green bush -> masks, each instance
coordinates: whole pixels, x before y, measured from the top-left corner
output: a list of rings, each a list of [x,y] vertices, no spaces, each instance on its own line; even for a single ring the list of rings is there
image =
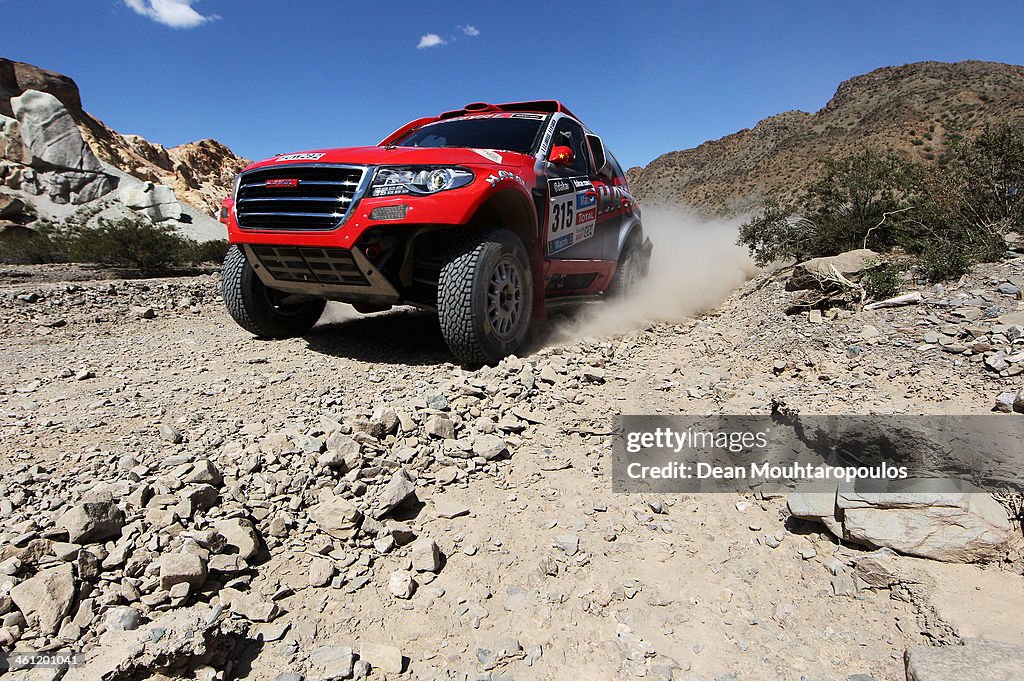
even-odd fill
[[[776,199],[765,199],[761,213],[739,227],[739,244],[747,246],[757,266],[764,267],[773,262],[792,259],[801,260],[805,254],[810,252],[813,235],[813,226],[805,220],[799,220],[794,216],[792,207],[781,205]]]
[[[779,259],[825,256],[864,247],[885,253],[897,247],[920,258],[922,271],[935,282],[961,276],[973,263],[997,260],[1005,254],[1004,235],[1011,231],[1024,232],[1024,134],[1008,125],[986,128],[971,141],[952,133],[941,163],[925,165],[870,151],[838,159],[826,159],[824,176],[806,187],[791,205],[784,207],[769,198],[761,212],[740,227],[738,243],[747,247],[757,264],[763,265]],[[930,145],[925,145],[925,158],[934,158]],[[949,121],[946,128],[953,130],[956,121]]]
[[[88,223],[95,214],[78,211],[60,226],[44,220],[37,221],[28,232],[10,234],[0,240],[0,262],[8,264],[36,264],[66,262],[90,263],[137,269],[146,274],[194,264],[222,263],[229,246],[226,240],[199,242],[180,235],[170,226],[156,225],[141,217],[129,217],[113,220],[101,218],[93,226]]]
[[[861,279],[861,283],[867,294],[877,301],[896,296],[902,288],[904,267],[896,263],[883,262],[867,270]]]
[[[979,261],[970,249],[958,244],[937,243],[929,245],[920,252],[919,261],[922,275],[930,282],[940,282],[958,279],[969,272],[972,265]]]
[[[1024,224],[1024,135],[1008,125],[988,126],[974,139],[968,142],[960,142],[954,146],[952,159],[948,165],[948,176],[942,188],[947,207],[956,218],[967,224],[985,231],[995,231],[1001,235],[1012,230],[1020,230]]]
[[[5,234],[0,240],[0,263],[22,265],[61,262],[66,260],[66,255],[58,243],[54,241],[49,231],[44,229],[35,229],[22,233]]]
[[[145,273],[150,273],[181,264],[186,261],[194,242],[179,235],[169,226],[156,225],[142,218],[132,217],[115,220],[100,218],[96,227],[83,227],[70,232],[67,238],[67,251],[71,261],[94,263],[105,265],[136,268]]]
[[[194,241],[187,258],[193,263],[198,264],[210,263],[221,264],[226,257],[229,246],[228,240],[214,240],[210,241],[195,243]]]

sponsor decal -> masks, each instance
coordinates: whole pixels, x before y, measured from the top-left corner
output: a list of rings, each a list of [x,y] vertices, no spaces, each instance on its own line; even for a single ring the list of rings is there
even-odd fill
[[[499,164],[503,162],[503,159],[501,155],[495,151],[487,149],[481,149],[473,148],[472,151],[485,158],[491,161]]]
[[[628,203],[633,201],[631,194],[619,186],[601,185],[598,190],[599,213],[602,214],[610,213],[624,208],[624,200]]]
[[[576,193],[576,207],[577,211],[586,209],[595,205],[597,200],[596,193],[592,189],[581,193]]]
[[[297,153],[295,154],[291,154],[281,155],[275,158],[275,162],[297,160],[318,160],[323,157],[326,153]]]
[[[495,175],[493,174],[488,176],[485,180],[487,182],[493,187],[502,180],[511,179],[519,183],[524,187],[526,186],[525,181],[520,176],[509,171],[501,170]]]
[[[549,255],[565,249],[572,245],[574,236],[572,233],[568,233],[548,243],[549,249]]]
[[[596,221],[597,212],[595,207],[587,210],[577,212],[576,217],[576,225],[580,225],[588,222],[592,222]]]
[[[408,193],[408,189],[403,185],[384,185],[380,186],[374,187],[371,193],[372,197],[392,196]]]
[[[572,185],[568,182],[564,180],[553,180],[550,185],[551,193],[554,195],[560,195],[568,193],[572,191]]]
[[[299,184],[299,180],[296,178],[274,178],[265,180],[265,188],[296,188]]]
[[[549,179],[549,205],[547,225],[546,249],[547,255],[555,254],[594,236],[598,210],[597,205],[597,196],[592,182],[584,177]]]
[[[553,119],[549,123],[545,132],[538,150],[538,159],[546,159],[549,151],[557,119]]]

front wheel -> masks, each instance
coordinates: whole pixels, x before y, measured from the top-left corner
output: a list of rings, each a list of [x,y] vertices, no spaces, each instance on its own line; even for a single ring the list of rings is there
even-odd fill
[[[523,243],[515,234],[507,230],[498,229],[470,239],[455,249],[441,270],[438,285],[437,307],[442,335],[453,353],[462,363],[470,365],[496,362],[518,350],[526,337],[532,312],[533,294],[530,261]]]
[[[231,246],[228,251],[222,268],[222,293],[228,311],[234,320],[244,329],[261,338],[286,338],[304,335],[315,325],[324,311],[326,300],[314,297],[298,296],[266,287],[255,272],[241,249],[237,246]]]

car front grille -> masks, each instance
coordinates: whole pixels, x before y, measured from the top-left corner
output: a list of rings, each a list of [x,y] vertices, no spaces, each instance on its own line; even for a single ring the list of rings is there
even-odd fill
[[[261,265],[277,280],[291,282],[304,282],[350,286],[369,286],[369,282],[362,273],[349,250],[340,248],[294,247],[259,245],[248,246],[259,260]]]
[[[240,228],[254,230],[330,230],[338,226],[348,214],[357,200],[367,168],[357,166],[325,165],[285,165],[278,167],[262,168],[244,173],[241,178],[235,204],[237,221]]]

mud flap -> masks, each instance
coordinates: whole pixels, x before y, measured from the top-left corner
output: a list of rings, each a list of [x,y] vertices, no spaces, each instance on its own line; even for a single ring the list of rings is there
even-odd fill
[[[653,244],[648,236],[644,241],[640,249],[642,274],[646,277],[649,272],[650,261],[653,249]]]

